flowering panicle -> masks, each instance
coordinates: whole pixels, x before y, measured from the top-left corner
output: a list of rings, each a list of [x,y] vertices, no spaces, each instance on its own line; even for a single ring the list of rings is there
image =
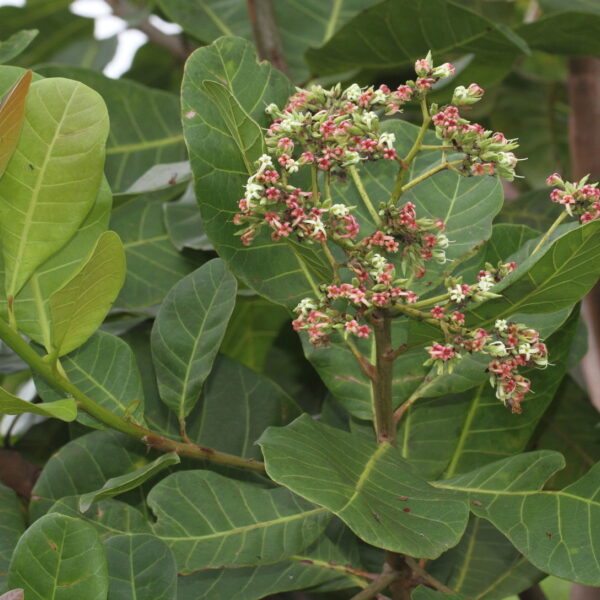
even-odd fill
[[[362,237],[354,206],[333,202],[329,187],[357,165],[378,160],[394,161],[405,171],[415,153],[411,152],[405,160],[397,156],[394,134],[380,128],[380,116],[397,114],[406,102],[418,97],[422,102],[434,83],[455,73],[451,63],[434,66],[430,55],[415,64],[417,78],[393,90],[386,86],[364,88],[355,84],[345,89],[339,85],[327,90],[318,85],[296,91],[282,110],[273,104],[266,107],[273,120],[266,134],[267,152],[256,161],[254,173],[248,178],[234,223],[245,228],[240,232],[242,244],[249,245],[260,231],[266,228],[274,241],[292,237],[303,243],[321,243],[332,268],[334,281],[320,285],[314,298],[304,298],[295,309],[294,329],[307,332],[311,344],[326,346],[335,332],[345,337],[367,338],[372,334],[371,319],[379,313],[416,315],[439,324],[445,343],[435,343],[426,349],[430,356],[425,364],[435,365],[440,373],[448,373],[463,355],[480,351],[491,355],[488,371],[499,398],[517,412],[530,383],[516,371],[521,366],[546,364],[546,351],[536,332],[518,324],[498,322],[493,330],[466,328],[464,307],[494,297],[493,286],[515,268],[514,263],[484,266],[475,284],[464,284],[461,278],[447,278],[444,301],[432,308],[429,316],[412,306],[419,300],[410,283],[424,275],[429,262],[445,263],[449,241],[443,220],[420,217],[413,202],[396,203],[397,195],[369,210],[377,223]],[[432,118],[439,138],[465,156],[461,169],[464,175],[496,174],[512,180],[517,159],[511,151],[518,145],[459,116],[458,107],[473,104],[483,96],[483,90],[476,84],[455,88],[452,105],[439,110],[435,105]],[[310,190],[297,186],[303,171],[310,171]],[[319,173],[325,184],[325,195],[319,189]],[[356,184],[367,207],[370,201]]]
[[[587,183],[589,175],[584,177],[578,182],[565,182],[558,173],[554,173],[546,179],[547,185],[551,187],[556,186],[551,192],[550,197],[553,202],[560,204],[564,207],[569,216],[579,216],[581,223],[586,223],[592,221],[600,216],[600,189],[598,189],[598,182],[592,183]]]
[[[460,116],[458,106],[451,105],[431,116],[436,129],[436,134],[438,138],[453,146],[457,151],[466,154],[462,168],[466,173],[474,175],[492,175],[496,174],[510,181],[515,178],[515,170],[518,160],[512,151],[518,147],[518,143],[514,140],[507,140],[502,133],[486,130],[479,124],[471,122]],[[463,104],[475,102],[483,95],[483,90],[475,85],[477,92],[469,95],[468,88],[464,93],[464,97],[471,102],[462,101]],[[457,100],[455,91],[454,101]]]

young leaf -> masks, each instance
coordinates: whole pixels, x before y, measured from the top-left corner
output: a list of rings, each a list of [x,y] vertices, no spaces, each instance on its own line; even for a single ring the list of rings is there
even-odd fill
[[[396,448],[387,443],[377,444],[362,436],[329,427],[303,415],[285,428],[269,428],[259,441],[265,458],[267,472],[271,478],[300,495],[329,509],[342,519],[356,534],[368,543],[392,551],[421,557],[434,558],[458,543],[466,527],[468,512],[467,504],[451,495],[441,494],[413,472]]]
[[[94,526],[103,541],[115,535],[129,534],[152,533],[151,527],[147,517],[134,507],[121,501],[113,499],[99,501],[82,514],[79,508],[80,496],[66,496],[53,504],[48,512],[60,514],[84,521]]]
[[[189,573],[199,569],[268,564],[298,553],[315,541],[323,532],[331,515],[326,509],[314,505],[282,488],[268,489],[253,484],[233,480],[209,471],[181,471],[169,476],[154,487],[146,500],[158,519],[153,529],[155,534],[167,543],[174,553],[179,573]]]
[[[117,477],[111,478],[99,489],[82,495],[79,500],[79,508],[80,512],[85,513],[90,507],[94,503],[100,500],[114,497],[137,487],[161,471],[173,465],[180,463],[180,457],[175,453],[167,453],[162,455],[153,461],[133,471]]]
[[[94,248],[99,237],[107,228],[112,202],[112,195],[105,178],[100,187],[94,206],[71,240],[60,250],[37,268],[35,272],[14,299],[14,310],[19,329],[33,340],[47,348],[51,348],[51,328],[49,308],[49,300],[52,294],[68,282],[81,268],[83,264]]]
[[[11,489],[0,484],[0,593],[7,591],[7,581],[6,581],[9,563],[15,547],[20,537],[25,529],[25,518],[16,493]]]
[[[63,600],[105,600],[108,592],[108,583],[106,559],[102,545],[95,529],[87,523],[57,514],[51,514],[43,517],[30,526],[19,540],[10,564],[9,575],[9,587],[23,587],[27,600],[47,600],[51,598],[59,598]]]
[[[12,60],[24,51],[31,43],[39,33],[37,29],[29,29],[16,32],[4,41],[0,42],[0,64],[4,64]]]
[[[77,387],[96,402],[113,413],[139,424],[143,424],[144,394],[139,371],[133,353],[125,341],[115,336],[99,330],[84,344],[76,350],[61,359],[61,364],[67,376]],[[39,395],[46,401],[53,401],[60,397],[57,391],[41,378],[34,376]],[[103,429],[104,425],[81,410],[77,420],[88,426]]]
[[[100,488],[108,479],[134,471],[148,462],[147,450],[139,442],[114,431],[105,430],[88,433],[69,442],[48,460],[33,489],[30,510],[31,519],[36,519],[48,511],[55,501],[68,496],[80,495]]]
[[[38,69],[40,73],[48,77],[65,76],[86,84],[101,94],[107,105],[110,118],[110,135],[107,143],[106,174],[110,184],[115,192],[123,192],[154,165],[161,163],[171,163],[186,160],[187,156],[178,113],[179,109],[179,100],[176,95],[160,90],[153,89],[126,79],[111,79],[94,70],[75,67],[66,67],[58,65],[49,65]]]
[[[101,97],[88,87],[73,81],[58,78],[36,81],[31,86],[27,102],[25,118],[18,146],[19,151],[10,162],[0,182],[1,220],[0,224],[6,273],[6,295],[14,297],[37,267],[68,242],[88,214],[94,202],[102,176],[108,125],[107,111]]]
[[[0,104],[0,178],[4,173],[9,161],[18,143],[22,127],[25,111],[26,100],[32,78],[32,71],[27,71],[5,96]],[[0,46],[0,53],[2,50],[2,46]]]
[[[282,105],[293,91],[291,83],[267,62],[257,63],[253,45],[239,38],[221,38],[209,46],[195,51],[187,62],[182,91],[184,132],[188,146],[204,228],[220,256],[226,260],[235,274],[242,277],[248,285],[273,301],[293,308],[302,297],[313,292],[318,282],[329,278],[330,268],[312,247],[295,243],[273,244],[269,234],[264,232],[250,247],[244,247],[235,234],[241,230],[232,222],[243,187],[253,171],[253,164],[263,152],[262,128],[269,122],[264,107],[272,102]],[[275,278],[271,266],[276,264],[278,272]]]
[[[223,260],[214,259],[181,280],[167,296],[159,311],[152,330],[152,355],[156,370],[161,398],[182,420],[191,410],[198,400],[204,382],[209,373],[225,332],[229,318],[234,307],[237,285],[235,279],[228,271]]]
[[[600,464],[596,464],[586,475],[571,485],[559,491],[542,491],[543,484],[558,470],[564,467],[564,458],[556,452],[540,451],[515,456],[496,462],[446,481],[433,484],[438,488],[462,493],[469,499],[472,513],[488,520],[505,535],[518,550],[533,564],[544,572],[586,585],[600,586],[600,571],[597,557],[600,552],[600,540],[594,534],[600,518],[600,505],[597,500],[599,487]]]
[[[108,567],[109,587],[109,597],[113,600],[174,600],[176,596],[177,574],[175,562],[172,553],[166,544],[154,536],[145,534],[113,536],[104,542]]]
[[[126,270],[123,246],[118,235],[110,230],[101,235],[91,255],[80,271],[60,289],[51,296],[49,302],[52,336],[52,349],[62,356],[81,346],[100,326],[123,285]]]
[[[51,402],[37,404],[23,400],[11,394],[2,388],[0,388],[0,413],[14,415],[26,413],[38,414],[47,417],[57,418],[61,420],[69,422],[74,420],[77,415],[77,406],[75,402],[72,398],[58,400]]]

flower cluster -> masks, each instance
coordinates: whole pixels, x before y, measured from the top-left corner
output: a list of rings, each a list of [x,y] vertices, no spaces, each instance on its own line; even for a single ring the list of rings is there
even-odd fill
[[[465,354],[482,353],[489,355],[491,359],[487,369],[490,375],[490,383],[496,390],[496,397],[515,413],[521,413],[521,403],[531,386],[530,381],[518,373],[520,367],[545,367],[548,363],[547,347],[540,340],[538,332],[521,324],[511,323],[499,318],[490,330],[479,328],[473,330],[461,329],[445,344],[435,343],[427,348],[430,358],[425,364],[435,365],[439,374],[451,372],[453,367]],[[462,314],[453,313],[451,319],[455,322],[461,320]]]
[[[554,173],[546,179],[547,185],[551,187],[556,186],[551,192],[550,197],[552,201],[562,205],[570,216],[578,215],[581,223],[586,223],[592,221],[600,216],[600,190],[597,182],[591,184],[587,183],[589,175],[585,177],[578,182],[565,182],[558,173]]]
[[[471,122],[460,116],[459,109],[455,106],[451,105],[431,116],[436,129],[436,136],[452,146],[458,151],[465,154],[463,170],[473,175],[492,175],[496,174],[510,181],[515,178],[515,170],[518,160],[512,151],[518,147],[518,143],[514,140],[507,140],[503,133],[486,130],[479,124]]]
[[[355,207],[333,201],[329,186],[357,165],[378,160],[394,161],[404,171],[413,154],[407,160],[397,157],[394,134],[380,129],[380,116],[396,114],[406,102],[416,97],[422,101],[437,80],[453,75],[454,67],[448,63],[435,67],[429,55],[415,63],[417,78],[393,90],[385,86],[362,88],[358,86],[298,89],[282,110],[271,104],[266,110],[274,119],[266,134],[267,153],[258,158],[233,223],[242,226],[241,241],[247,246],[262,229],[268,229],[274,242],[290,237],[304,243],[320,243],[332,267],[333,282],[320,285],[313,298],[304,298],[295,309],[294,329],[307,332],[310,342],[318,346],[327,345],[335,331],[345,337],[368,338],[372,333],[370,321],[384,310],[386,315],[403,314],[438,324],[445,341],[430,346],[428,364],[434,365],[440,373],[448,373],[464,354],[482,352],[492,356],[488,369],[499,398],[516,412],[530,383],[516,371],[521,366],[546,364],[546,350],[537,333],[520,325],[498,322],[493,330],[466,328],[464,307],[494,297],[493,286],[515,268],[514,263],[486,264],[474,284],[463,283],[462,278],[446,278],[447,295],[427,313],[418,310],[418,298],[410,283],[425,275],[427,262],[445,263],[449,241],[443,220],[419,217],[413,202],[384,201],[375,209],[357,181],[357,172],[350,171],[363,201],[375,220],[375,231],[370,223],[368,234],[361,237],[361,225],[354,213]],[[497,174],[511,180],[514,176],[516,143],[460,117],[457,106],[471,105],[480,99],[484,91],[476,84],[454,90],[453,104],[432,115],[438,136],[449,146],[465,155],[461,171],[466,175]],[[309,190],[304,182],[311,181]]]

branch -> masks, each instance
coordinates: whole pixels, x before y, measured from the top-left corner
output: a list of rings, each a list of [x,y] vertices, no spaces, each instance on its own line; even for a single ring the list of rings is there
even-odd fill
[[[129,27],[137,29],[147,35],[148,39],[155,44],[164,48],[171,54],[181,62],[185,62],[189,56],[190,52],[185,45],[180,37],[166,34],[152,25],[147,18],[133,25],[129,25],[129,21],[138,10],[126,0],[106,0],[111,8],[114,15],[126,21]]]
[[[274,66],[285,74],[289,76],[289,70],[285,60],[279,30],[276,21],[273,4],[271,0],[247,0],[249,18],[252,26],[254,38],[259,58],[271,62]]]
[[[385,589],[402,574],[392,569],[385,563],[383,571],[370,585],[351,598],[351,600],[368,600],[377,596],[377,594]]]
[[[175,452],[179,455],[220,464],[257,471],[264,472],[264,463],[217,451],[213,449],[188,442],[181,442],[167,438],[159,434],[120,417],[98,404],[62,375],[43,357],[36,352],[21,336],[4,321],[0,318],[0,338],[35,371],[39,373],[49,384],[77,401],[78,406],[86,412],[111,428],[141,441],[149,446],[165,452]]]
[[[405,560],[408,565],[412,571],[418,575],[432,587],[447,594],[455,593],[454,591],[436,579],[432,576],[424,569],[413,559],[411,557],[405,556]]]

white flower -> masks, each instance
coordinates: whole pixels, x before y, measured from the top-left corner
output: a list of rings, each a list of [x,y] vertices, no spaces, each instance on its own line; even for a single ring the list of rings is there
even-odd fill
[[[384,103],[387,101],[387,97],[385,93],[381,90],[379,89],[374,92],[373,96],[373,100],[378,103]]]
[[[290,159],[286,162],[285,166],[286,170],[290,173],[294,173],[298,172],[299,168],[299,164],[296,160],[292,159]]]
[[[373,127],[373,122],[377,123],[378,121],[378,117],[376,113],[374,112],[367,112],[363,113],[363,121],[365,126],[369,129]]]
[[[433,77],[446,78],[454,73],[455,69],[450,63],[445,63],[433,69]]]
[[[488,292],[495,284],[495,282],[491,276],[487,275],[485,275],[479,280],[478,287],[481,292]]]
[[[349,209],[346,205],[342,204],[335,204],[331,206],[330,211],[335,217],[337,217],[341,218],[347,216],[349,213]]]
[[[439,248],[434,248],[432,251],[432,256],[435,261],[439,264],[444,264],[446,263],[448,259],[447,258],[444,250]]]
[[[313,310],[316,310],[317,306],[315,302],[312,298],[303,298],[294,310],[297,313],[305,314]]]
[[[534,354],[539,353],[537,349],[532,347],[529,343],[523,343],[518,346],[518,353],[523,355],[527,358],[525,359],[529,361],[532,354]]]
[[[394,143],[396,140],[396,135],[390,132],[385,132],[380,135],[379,139],[379,143],[384,146],[387,146],[388,148],[392,148],[394,147]]]
[[[387,264],[387,263],[384,257],[377,253],[375,253],[372,258],[371,261],[372,265],[376,270],[381,271],[384,269]]]
[[[515,168],[518,162],[515,156],[512,152],[497,152],[497,160],[499,164],[508,168],[511,169]]]
[[[444,234],[439,234],[436,239],[436,243],[438,247],[445,249],[447,248],[449,244],[449,240],[447,236]]]
[[[454,301],[455,302],[460,302],[465,299],[465,295],[462,290],[461,285],[457,284],[452,288],[448,288],[448,291],[450,295],[450,299]]]
[[[345,160],[343,164],[343,166],[348,166],[352,165],[357,164],[360,162],[361,158],[359,153],[354,151],[346,151],[344,156]]]
[[[359,85],[355,83],[346,89],[345,94],[348,99],[352,101],[356,101],[362,93],[362,90]]]
[[[272,115],[279,111],[279,109],[277,105],[273,103],[271,103],[265,108],[265,112],[268,114]]]
[[[258,162],[260,167],[271,167],[273,166],[272,159],[269,155],[265,154],[263,154],[258,158]]]
[[[312,235],[320,234],[326,234],[325,228],[323,223],[319,217],[315,217],[314,219],[305,219],[305,223],[313,226],[313,230]]]
[[[490,344],[486,347],[487,352],[492,356],[497,357],[505,357],[508,353],[506,347],[503,342],[499,341],[495,341]]]
[[[507,330],[508,326],[507,320],[501,319],[496,320],[496,321],[494,326],[497,331],[502,332],[506,330]]]
[[[245,185],[246,195],[246,199],[258,199],[262,197],[263,191],[263,187],[264,186],[250,182]]]

